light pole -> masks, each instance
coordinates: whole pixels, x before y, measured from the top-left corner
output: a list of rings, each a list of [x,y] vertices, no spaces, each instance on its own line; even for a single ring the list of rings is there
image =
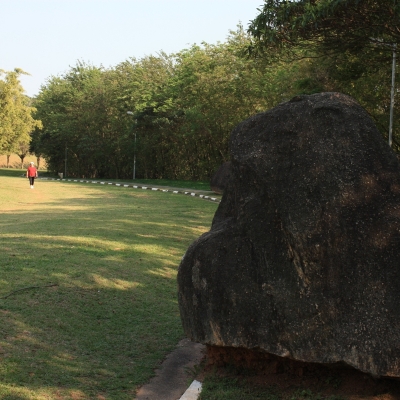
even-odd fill
[[[134,156],[133,173],[133,180],[135,180],[136,172],[136,129],[134,129],[135,125],[137,124],[137,120],[135,119],[134,123],[132,126],[132,130],[134,133]],[[129,115],[133,115],[135,114],[131,111],[127,111],[127,114]]]
[[[396,59],[396,49],[397,45],[395,43],[393,46],[392,68],[392,72],[391,93],[390,112],[389,133],[389,145],[391,148],[392,144],[392,137],[393,117],[394,100],[395,92],[395,79]]]
[[[386,43],[381,39],[370,38],[372,42],[380,46],[392,49],[392,70],[391,89],[390,112],[389,122],[388,143],[391,148],[392,145],[392,139],[393,117],[394,108],[395,94],[395,77],[396,63],[396,59],[397,43]]]
[[[65,162],[64,179],[66,179],[67,175],[67,152],[68,148],[67,147],[67,143],[65,146]]]

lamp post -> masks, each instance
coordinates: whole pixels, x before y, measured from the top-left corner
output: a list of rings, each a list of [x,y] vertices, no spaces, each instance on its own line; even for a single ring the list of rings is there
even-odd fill
[[[392,68],[392,72],[391,93],[390,112],[389,133],[389,143],[388,143],[391,148],[392,145],[392,137],[393,117],[394,102],[395,90],[395,79],[396,59],[396,49],[397,45],[395,43],[393,46]]]
[[[133,180],[135,180],[136,174],[136,129],[134,129],[135,125],[137,124],[137,120],[135,119],[134,123],[132,126],[132,130],[134,133],[134,156],[133,173]],[[129,115],[133,115],[135,114],[131,111],[127,111],[127,114]]]
[[[396,59],[397,43],[386,43],[381,39],[369,38],[372,42],[379,46],[383,46],[392,50],[392,70],[391,89],[390,112],[389,122],[388,143],[391,148],[392,145],[392,139],[393,117],[394,108],[395,94],[395,77],[396,63]]]
[[[64,174],[64,179],[66,179],[67,175],[67,152],[68,148],[67,147],[67,143],[65,146],[65,159]]]

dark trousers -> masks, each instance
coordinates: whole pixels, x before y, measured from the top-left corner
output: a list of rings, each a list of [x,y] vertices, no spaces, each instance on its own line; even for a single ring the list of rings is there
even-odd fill
[[[34,184],[34,181],[35,177],[29,177],[29,181],[31,186],[35,185]]]

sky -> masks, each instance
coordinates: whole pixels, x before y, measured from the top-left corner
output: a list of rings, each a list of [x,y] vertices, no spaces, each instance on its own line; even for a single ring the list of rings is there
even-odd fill
[[[11,71],[19,67],[31,75],[21,77],[21,82],[27,95],[34,96],[38,94],[41,86],[46,84],[48,78],[65,74],[79,60],[95,66],[113,67],[132,57],[139,59],[148,55],[156,55],[160,50],[170,54],[203,42],[214,44],[225,41],[231,30],[235,30],[239,22],[246,29],[250,20],[254,19],[264,0],[0,0],[0,13],[1,17],[0,30],[0,70]]]

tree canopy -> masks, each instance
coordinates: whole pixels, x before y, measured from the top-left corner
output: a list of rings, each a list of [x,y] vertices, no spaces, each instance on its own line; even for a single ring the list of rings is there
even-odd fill
[[[249,26],[248,31],[252,39],[246,54],[255,58],[264,58],[273,63],[277,61],[310,60],[320,77],[304,77],[303,83],[313,82],[313,88],[318,86],[326,90],[340,91],[354,97],[371,115],[382,132],[386,137],[389,124],[389,118],[392,65],[392,55],[399,42],[400,36],[400,0],[264,0],[264,5]],[[395,128],[394,149],[400,151],[399,129]]]
[[[370,29],[367,25],[373,23],[372,19],[362,28],[358,12],[376,11],[377,2],[369,0],[267,1],[259,17],[246,33],[241,26],[230,34],[225,43],[193,45],[174,54],[159,53],[139,59],[130,58],[111,68],[95,67],[80,61],[62,76],[51,77],[35,99],[36,118],[43,121],[43,130],[34,129],[31,151],[46,158],[50,171],[61,172],[68,163],[67,175],[73,177],[100,178],[131,178],[135,159],[136,178],[209,179],[221,164],[230,159],[229,140],[231,131],[238,123],[254,114],[268,109],[299,94],[309,94],[325,91],[339,91],[353,96],[371,114],[384,137],[387,133],[389,111],[391,64],[388,60],[397,33],[394,21]],[[354,24],[349,36],[353,46],[346,42],[345,24],[334,20],[343,14],[346,9],[347,24]],[[243,49],[260,47],[259,57],[243,57]],[[383,11],[376,24],[388,13],[397,19],[397,2],[393,7]],[[400,150],[400,131],[395,124],[394,135],[395,149]],[[258,26],[260,36],[248,34]],[[400,106],[396,104],[395,115],[400,111]],[[357,35],[365,39],[357,41]]]
[[[160,54],[139,59],[131,58],[110,69],[98,68],[79,62],[64,75],[50,79],[35,100],[37,115],[44,123],[44,131],[35,131],[33,143],[36,151],[44,156],[50,169],[57,173],[64,170],[65,156],[68,160],[68,176],[122,178],[132,178],[133,159],[136,153],[136,177],[141,178],[201,179],[209,179],[220,165],[229,159],[229,137],[232,130],[240,121],[256,113],[267,109],[291,97],[293,80],[297,76],[298,68],[288,68],[282,64],[268,69],[262,61],[242,58],[241,49],[248,44],[249,37],[240,26],[236,32],[232,32],[226,43],[194,45],[175,54]]]
[[[259,13],[249,26],[248,31],[254,39],[249,49],[250,53],[255,54],[265,53],[272,49],[291,50],[299,46],[305,48],[316,48],[325,55],[337,54],[347,51],[358,53],[367,49],[373,49],[380,53],[385,53],[385,45],[389,45],[388,50],[400,40],[400,2],[396,0],[301,0],[297,1],[281,0],[266,0]]]
[[[30,134],[34,129],[42,126],[41,121],[34,119],[32,115],[36,110],[31,104],[31,100],[25,94],[18,77],[25,72],[18,68],[13,71],[8,72],[0,71],[0,77],[4,75],[4,79],[0,79],[0,154],[20,153],[20,149],[30,142],[31,138]]]

